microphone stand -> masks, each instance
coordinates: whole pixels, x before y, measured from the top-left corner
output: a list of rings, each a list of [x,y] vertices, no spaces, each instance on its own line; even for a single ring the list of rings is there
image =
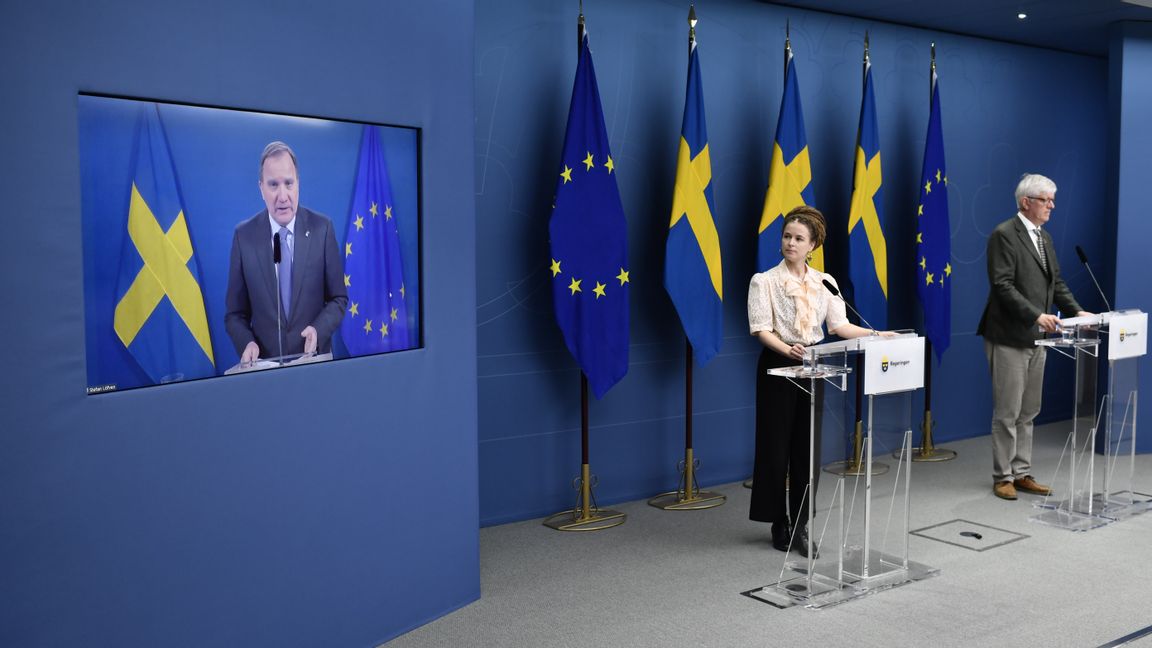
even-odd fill
[[[278,353],[278,363],[282,366],[284,362],[282,348],[282,329],[280,277],[281,249],[281,240],[278,232],[273,235],[273,259],[276,278],[276,309],[277,331]]]
[[[1107,311],[1111,312],[1113,310],[1104,292],[1101,288],[1090,266],[1086,256],[1082,248],[1078,244],[1075,248],[1077,255],[1087,270],[1106,307]]]

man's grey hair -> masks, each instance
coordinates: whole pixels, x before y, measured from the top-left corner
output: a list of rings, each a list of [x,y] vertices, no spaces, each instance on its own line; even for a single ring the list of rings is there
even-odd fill
[[[1021,178],[1015,190],[1015,195],[1016,207],[1020,209],[1022,198],[1027,197],[1036,196],[1040,194],[1050,194],[1054,196],[1057,190],[1056,184],[1050,179],[1042,175],[1025,173]]]
[[[297,158],[293,150],[285,143],[281,141],[273,141],[264,148],[260,161],[260,165],[258,171],[258,178],[262,183],[263,177],[262,173],[264,163],[268,158],[285,153],[291,158],[294,168],[298,172]]]

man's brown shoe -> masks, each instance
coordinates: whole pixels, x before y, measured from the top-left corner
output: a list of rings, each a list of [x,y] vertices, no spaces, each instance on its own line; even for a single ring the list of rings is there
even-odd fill
[[[1014,487],[1013,482],[1007,481],[994,483],[993,492],[997,497],[1008,500],[1016,500],[1017,498],[1016,488]]]
[[[1052,489],[1048,486],[1037,483],[1032,476],[1029,475],[1022,478],[1016,479],[1013,483],[1016,489],[1029,493],[1041,495],[1051,495]]]

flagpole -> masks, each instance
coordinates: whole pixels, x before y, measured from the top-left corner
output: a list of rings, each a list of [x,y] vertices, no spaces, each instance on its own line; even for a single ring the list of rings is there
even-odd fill
[[[681,475],[678,490],[657,495],[648,501],[651,506],[665,510],[701,510],[719,506],[726,502],[726,495],[713,492],[700,491],[695,475],[698,462],[694,457],[692,429],[693,415],[692,399],[693,393],[693,348],[690,340],[686,336],[685,403],[685,457],[677,468]],[[690,58],[696,43],[695,26],[698,22],[692,2],[688,17],[689,28],[688,49]]]
[[[918,448],[913,449],[911,459],[915,462],[939,462],[946,461],[956,458],[958,452],[948,449],[934,447],[932,429],[934,425],[931,412],[932,380],[932,347],[930,339],[925,338],[925,358],[924,363],[925,369],[924,410],[922,422],[922,442]],[[931,101],[935,89],[936,73],[936,57],[935,42],[931,46],[931,58],[929,79],[930,83],[929,98],[931,111]],[[900,458],[902,450],[894,453],[895,457]]]
[[[846,476],[881,475],[889,472],[889,465],[877,462],[871,462],[871,472],[865,470],[862,459],[864,434],[863,429],[864,361],[864,353],[856,355],[856,383],[855,406],[856,417],[854,424],[852,458],[847,460],[833,462],[823,467],[825,471],[834,474]],[[870,63],[869,46],[869,35],[866,30],[864,44],[862,87],[866,86],[868,70]],[[858,146],[860,135],[858,132]]]
[[[559,531],[596,531],[611,528],[624,523],[626,519],[626,514],[613,510],[601,509],[597,506],[592,490],[592,484],[596,479],[590,470],[589,431],[589,389],[587,375],[581,370],[581,475],[572,481],[578,492],[576,504],[572,509],[553,514],[544,520],[544,525]],[[581,0],[578,21],[578,59],[583,53],[584,39],[586,34],[585,21]]]

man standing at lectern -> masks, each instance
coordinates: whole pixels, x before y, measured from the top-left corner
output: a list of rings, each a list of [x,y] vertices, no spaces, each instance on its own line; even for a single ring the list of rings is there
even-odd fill
[[[1050,487],[1037,483],[1031,474],[1033,420],[1040,411],[1046,351],[1034,343],[1045,334],[1057,331],[1061,320],[1052,312],[1053,304],[1060,313],[1086,315],[1061,277],[1050,234],[1044,228],[1055,206],[1056,185],[1050,178],[1035,174],[1024,174],[1014,191],[1018,214],[995,227],[987,242],[987,264],[990,292],[977,332],[983,336],[992,379],[993,401],[992,435],[994,494],[1002,499],[1017,500],[1017,490],[1042,495],[1051,493]]]
[[[296,155],[286,143],[276,141],[265,146],[260,163],[259,187],[267,208],[236,226],[232,244],[226,302],[225,325],[243,364],[249,364],[258,358],[307,353],[325,353],[331,351],[331,336],[340,323],[348,302],[343,272],[343,260],[338,249],[332,223],[327,217],[298,205],[299,183]],[[274,263],[275,239],[279,236],[280,264]]]

